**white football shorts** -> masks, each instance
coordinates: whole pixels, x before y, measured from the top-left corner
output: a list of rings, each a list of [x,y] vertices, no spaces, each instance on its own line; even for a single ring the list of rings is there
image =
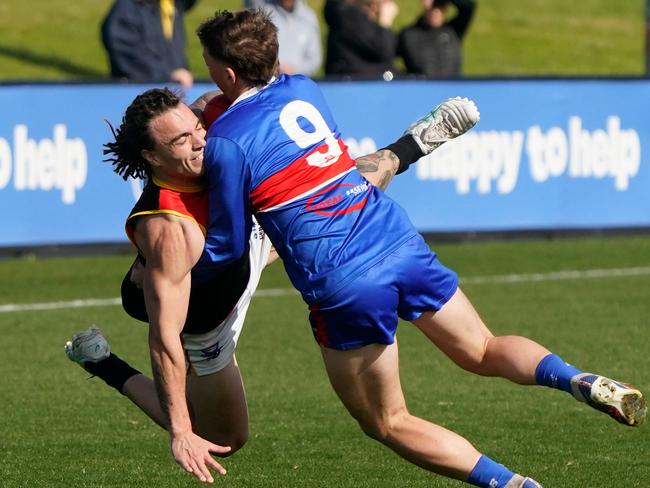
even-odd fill
[[[232,360],[252,297],[258,285],[262,271],[267,263],[272,244],[258,223],[254,219],[250,240],[250,276],[248,285],[235,306],[228,316],[221,324],[211,331],[200,334],[180,334],[184,346],[189,375],[203,376],[218,372],[222,369]]]

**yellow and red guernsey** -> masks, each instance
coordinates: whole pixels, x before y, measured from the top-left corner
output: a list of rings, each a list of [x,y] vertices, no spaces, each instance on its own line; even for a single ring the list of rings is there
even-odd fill
[[[127,235],[131,242],[137,247],[134,237],[135,223],[139,217],[158,214],[169,214],[192,220],[198,225],[205,236],[208,223],[208,195],[205,186],[183,186],[171,185],[154,177],[146,185],[141,196],[128,217],[125,226]]]

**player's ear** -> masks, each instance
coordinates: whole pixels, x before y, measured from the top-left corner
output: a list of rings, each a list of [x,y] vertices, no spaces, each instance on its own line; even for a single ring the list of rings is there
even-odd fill
[[[237,76],[235,72],[231,67],[227,66],[225,69],[226,74],[228,81],[232,83],[233,85],[237,80]]]
[[[155,154],[151,151],[146,149],[141,151],[141,156],[152,166],[160,166],[160,164],[157,160]]]

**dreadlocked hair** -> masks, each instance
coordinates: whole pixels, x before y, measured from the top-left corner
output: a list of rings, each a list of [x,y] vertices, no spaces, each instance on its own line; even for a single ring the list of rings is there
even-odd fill
[[[114,172],[121,176],[125,180],[130,177],[143,179],[151,177],[151,168],[149,163],[141,154],[143,150],[153,150],[155,143],[149,131],[149,125],[152,119],[168,110],[177,107],[181,102],[181,98],[165,87],[164,89],[149,89],[136,97],[126,111],[119,128],[115,129],[111,123],[107,121],[115,140],[104,144],[103,154],[107,157],[103,160],[112,164]]]

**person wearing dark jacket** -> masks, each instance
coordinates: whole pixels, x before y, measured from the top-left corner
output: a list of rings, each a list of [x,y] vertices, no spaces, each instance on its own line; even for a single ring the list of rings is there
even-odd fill
[[[456,78],[461,75],[462,65],[462,40],[467,31],[475,10],[475,0],[423,0],[424,11],[420,18],[414,24],[400,32],[398,44],[398,53],[404,60],[407,72],[413,74],[423,75],[429,78]],[[450,20],[446,21],[446,11],[451,4],[457,8],[457,14]]]
[[[395,71],[393,63],[396,54],[397,36],[390,28],[398,11],[397,4],[392,0],[327,0],[324,9],[324,16],[329,28],[325,71],[326,75],[347,75],[368,78],[380,77],[386,73]]]
[[[185,50],[186,39],[184,25],[184,13],[193,7],[197,0],[116,0],[110,10],[101,27],[102,40],[109,57],[111,77],[141,83],[176,82],[187,88],[192,86],[193,78],[188,68],[188,62]]]

